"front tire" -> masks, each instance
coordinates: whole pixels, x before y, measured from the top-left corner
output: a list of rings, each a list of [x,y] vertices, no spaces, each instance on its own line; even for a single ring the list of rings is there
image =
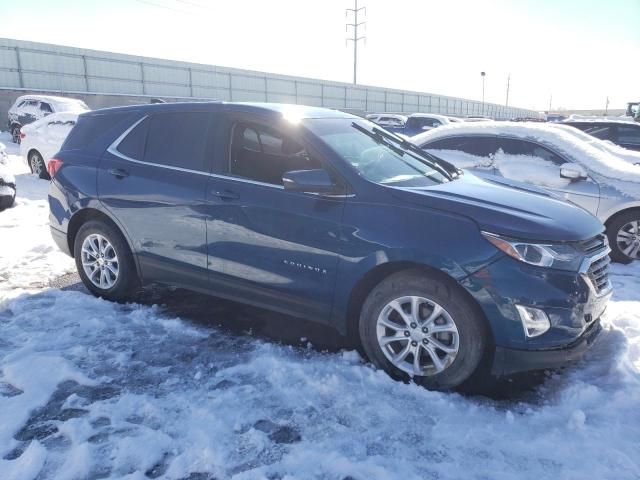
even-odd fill
[[[139,287],[139,282],[132,254],[122,234],[114,226],[99,220],[91,220],[80,227],[74,240],[74,256],[78,272],[86,288],[96,296],[119,302],[126,301],[132,298]]]
[[[628,264],[635,260],[640,259],[640,210],[633,210],[617,216],[608,224],[606,233],[608,238],[611,250],[610,256],[613,261],[624,264]]]
[[[15,189],[12,195],[10,195],[0,196],[0,211],[2,211],[10,207],[14,204],[15,198]]]
[[[42,157],[38,151],[33,150],[29,155],[29,166],[32,173],[38,175],[39,179],[50,180],[50,176],[47,171],[45,163]]]
[[[481,363],[489,343],[489,334],[483,318],[479,318],[472,304],[456,287],[442,280],[438,276],[420,272],[406,271],[391,275],[375,287],[364,302],[359,321],[359,331],[363,349],[372,363],[385,371],[393,378],[405,380],[411,378],[417,383],[431,389],[444,390],[458,387],[473,377]]]

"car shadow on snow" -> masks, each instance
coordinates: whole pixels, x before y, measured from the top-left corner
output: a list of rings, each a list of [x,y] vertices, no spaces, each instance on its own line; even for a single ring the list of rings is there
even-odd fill
[[[163,312],[204,328],[217,328],[231,335],[252,337],[301,348],[312,348],[317,351],[333,353],[346,349],[351,350],[358,349],[353,341],[336,333],[333,329],[310,321],[186,290],[157,286],[145,288],[135,300],[142,305],[159,305]],[[581,369],[588,360],[584,360],[564,369],[552,371],[528,372],[498,379],[486,379],[486,383],[476,384],[470,387],[463,387],[458,393],[481,402],[492,401],[511,403],[518,402],[533,404],[540,404],[557,389],[564,385],[563,378],[575,371]],[[51,283],[52,287],[68,291],[78,291],[90,295],[76,274],[72,273],[58,278]],[[607,355],[597,355],[601,368],[611,368]],[[603,343],[611,344],[610,339],[597,342],[594,351],[601,351]],[[602,337],[610,337],[609,332],[604,332]],[[588,358],[594,357],[591,351]]]

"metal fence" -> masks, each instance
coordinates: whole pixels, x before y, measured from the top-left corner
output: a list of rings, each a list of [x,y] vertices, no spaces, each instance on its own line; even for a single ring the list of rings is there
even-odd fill
[[[135,56],[10,39],[0,38],[0,87],[5,88],[65,92],[129,95],[141,95],[211,99],[230,101],[283,102],[362,112],[384,112],[407,113],[423,112],[462,116],[483,115],[495,118],[538,117],[538,112],[459,98],[432,94],[304,78],[215,66]]]

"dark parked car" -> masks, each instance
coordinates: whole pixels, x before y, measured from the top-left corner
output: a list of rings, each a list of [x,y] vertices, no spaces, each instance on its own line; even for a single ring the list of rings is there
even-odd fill
[[[622,147],[633,150],[640,151],[640,123],[634,122],[609,120],[597,121],[590,121],[568,120],[562,123],[579,129],[593,136],[602,140],[608,140]]]
[[[271,104],[179,103],[107,109],[83,114],[49,167],[53,178],[49,195],[51,232],[60,249],[73,256],[84,284],[96,295],[116,301],[128,300],[139,285],[156,282],[187,288],[321,322],[360,342],[370,361],[396,378],[410,378],[430,388],[452,388],[479,377],[488,366],[495,375],[558,366],[580,356],[601,330],[599,319],[612,292],[607,267],[609,250],[601,222],[583,210],[526,187],[512,188],[465,173],[363,119],[331,110]]]

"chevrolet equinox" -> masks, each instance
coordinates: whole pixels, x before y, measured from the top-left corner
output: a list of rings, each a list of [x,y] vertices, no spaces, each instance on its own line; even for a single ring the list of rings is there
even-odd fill
[[[581,356],[601,330],[599,322],[612,291],[608,277],[609,247],[600,222],[589,213],[535,187],[483,180],[423,151],[399,137],[359,117],[327,109],[275,104],[239,104],[217,102],[132,106],[84,113],[48,166],[52,179],[49,198],[51,232],[60,249],[74,257],[81,280],[94,295],[116,301],[126,301],[139,286],[151,283],[170,284],[324,323],[357,340],[370,361],[396,378],[411,378],[428,388],[455,388],[488,368],[494,376],[560,366]]]

